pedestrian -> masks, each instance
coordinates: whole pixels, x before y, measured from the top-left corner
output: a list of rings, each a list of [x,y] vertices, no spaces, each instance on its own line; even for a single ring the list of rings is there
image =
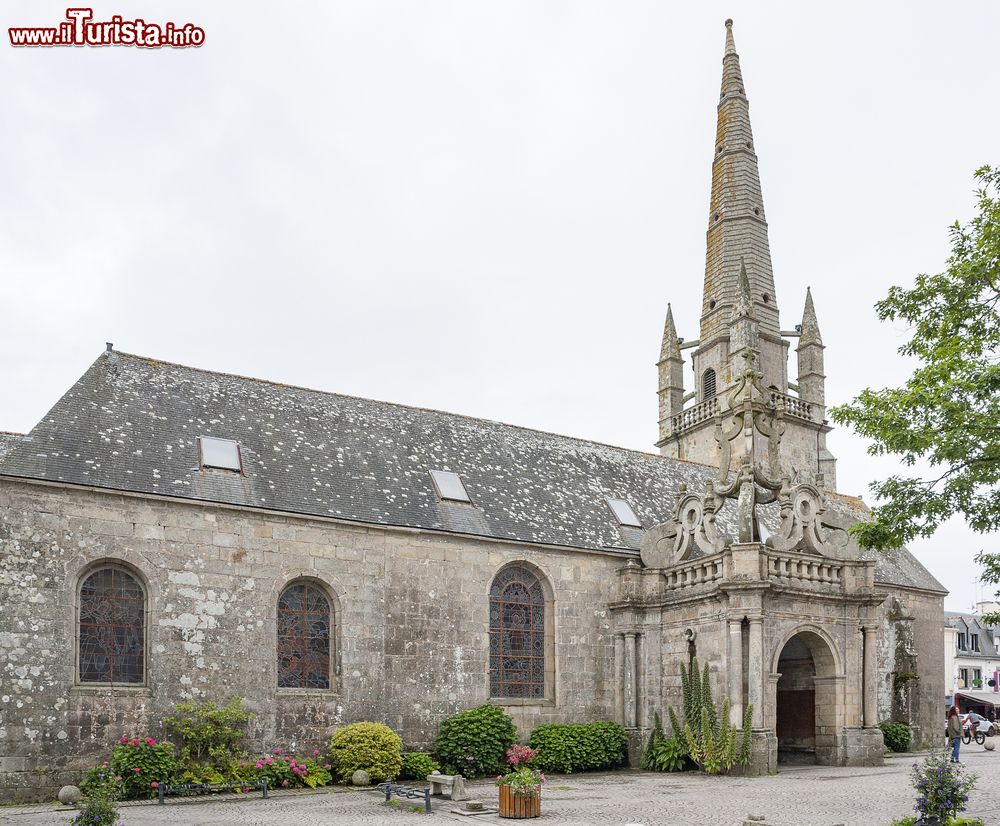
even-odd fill
[[[959,754],[962,737],[962,724],[957,706],[953,706],[948,710],[947,725],[947,736],[950,741],[952,751],[951,762],[959,763]]]

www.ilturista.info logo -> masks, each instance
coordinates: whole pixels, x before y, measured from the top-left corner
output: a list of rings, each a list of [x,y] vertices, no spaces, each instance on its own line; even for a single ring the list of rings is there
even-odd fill
[[[205,43],[205,30],[193,24],[151,23],[140,18],[125,20],[119,15],[113,15],[109,21],[93,21],[93,10],[89,8],[67,8],[65,20],[52,27],[10,27],[8,31],[11,45],[17,47],[92,46],[132,46],[146,48],[158,48],[167,47],[178,48],[199,47]]]

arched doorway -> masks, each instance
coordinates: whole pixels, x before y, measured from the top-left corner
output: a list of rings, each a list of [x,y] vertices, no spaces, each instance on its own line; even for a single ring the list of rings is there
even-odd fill
[[[786,641],[777,658],[776,671],[779,675],[776,687],[776,731],[779,762],[836,764],[839,733],[842,725],[842,700],[840,696],[841,680],[837,675],[836,661],[829,643],[816,632],[803,630]]]

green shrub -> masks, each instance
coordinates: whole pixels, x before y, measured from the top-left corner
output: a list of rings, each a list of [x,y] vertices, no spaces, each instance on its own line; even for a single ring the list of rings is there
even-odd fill
[[[947,822],[946,826],[984,826],[984,822],[978,818],[972,818],[958,817]]]
[[[71,822],[73,826],[116,826],[119,822],[118,808],[114,801],[102,799],[88,799],[84,800],[79,811]]]
[[[595,722],[579,724],[547,724],[536,727],[529,738],[529,746],[539,752],[532,765],[543,771],[553,771],[566,773],[615,767],[626,761],[627,736],[623,726],[612,722]]]
[[[363,722],[349,725],[337,731],[331,740],[330,747],[331,761],[342,782],[349,782],[354,772],[360,769],[366,771],[374,782],[393,780],[399,775],[402,767],[402,742],[399,736],[387,726],[381,723]]]
[[[124,791],[120,777],[115,774],[107,762],[89,771],[81,784],[81,789],[84,793],[84,798],[79,811],[72,821],[73,826],[115,826],[119,823],[117,803]]]
[[[402,768],[400,777],[404,779],[410,779],[423,780],[434,771],[440,771],[441,766],[430,754],[423,752],[407,752],[402,755]]]
[[[252,765],[251,774],[254,783],[259,783],[262,778],[266,779],[269,788],[306,787],[315,788],[328,785],[332,780],[331,763],[322,758],[318,751],[314,751],[313,756],[306,757],[283,754],[281,748],[275,748],[273,753],[259,759]]]
[[[693,767],[686,744],[677,738],[673,737],[664,740],[656,745],[650,754],[648,770],[663,772],[676,772],[685,771]]]
[[[172,731],[180,746],[180,752],[177,772],[180,782],[214,784],[247,782],[253,778],[247,764],[248,755],[243,746],[252,715],[244,711],[241,697],[233,697],[224,707],[210,701],[198,703],[189,701],[175,705],[175,715],[165,718],[164,725]]]
[[[690,759],[703,771],[712,775],[729,771],[734,765],[747,765],[751,757],[751,732],[753,705],[748,703],[744,711],[741,736],[737,738],[738,730],[729,720],[729,697],[724,697],[721,713],[717,711],[712,697],[709,664],[705,662],[703,675],[699,673],[697,658],[694,658],[689,669],[681,662],[684,724],[680,724],[672,707],[669,712],[675,738],[685,746]]]
[[[908,816],[893,821],[891,826],[915,826],[919,819],[915,816]]]
[[[895,753],[908,752],[912,743],[912,730],[907,724],[896,722],[884,722],[878,725],[882,732],[884,743],[889,750]]]
[[[443,721],[435,745],[436,756],[447,772],[470,777],[501,774],[506,771],[506,751],[517,741],[517,730],[512,720],[499,706],[487,704],[457,714]]]

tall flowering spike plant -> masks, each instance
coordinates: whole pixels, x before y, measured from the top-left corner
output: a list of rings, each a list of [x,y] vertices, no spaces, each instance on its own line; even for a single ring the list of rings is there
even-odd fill
[[[966,809],[970,791],[974,788],[977,778],[975,774],[967,773],[963,764],[951,762],[949,750],[934,751],[921,763],[912,764],[911,779],[918,796],[914,808],[922,819],[936,818],[945,824]]]
[[[537,757],[538,751],[527,746],[513,745],[506,753],[506,760],[510,770],[505,774],[497,776],[496,786],[508,786],[514,794],[523,797],[534,797],[540,794],[541,785],[545,782],[545,774],[530,766],[530,762]]]

